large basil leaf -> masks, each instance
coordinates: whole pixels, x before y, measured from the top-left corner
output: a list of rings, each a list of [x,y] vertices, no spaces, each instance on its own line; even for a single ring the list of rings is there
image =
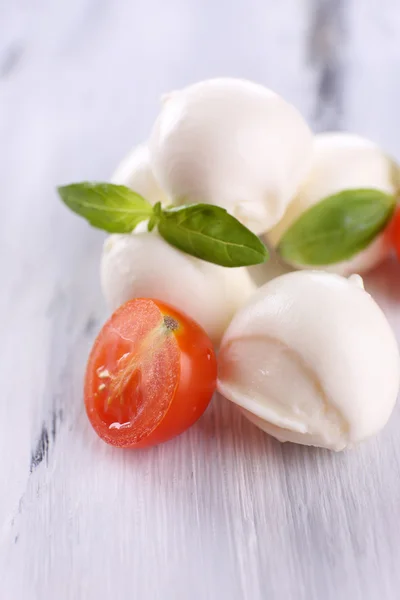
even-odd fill
[[[375,189],[346,190],[326,198],[306,211],[289,228],[283,236],[278,246],[278,252],[285,261],[300,265],[320,266],[328,265],[347,260],[366,248],[385,227],[392,215],[395,207],[395,197]]]
[[[209,262],[228,267],[248,266],[265,262],[268,257],[268,251],[259,238],[221,207],[205,204],[193,205],[166,209],[161,212],[158,223],[158,229],[161,236],[172,245],[187,253]]]

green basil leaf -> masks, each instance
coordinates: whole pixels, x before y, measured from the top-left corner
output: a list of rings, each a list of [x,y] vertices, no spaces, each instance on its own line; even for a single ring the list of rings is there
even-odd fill
[[[341,192],[323,199],[300,216],[289,228],[283,236],[278,246],[278,252],[285,261],[299,265],[320,266],[332,264],[347,260],[366,248],[385,227],[392,215],[395,207],[395,197],[375,189],[354,189]]]
[[[151,204],[138,194],[126,187],[107,183],[99,183],[84,182],[58,187],[58,193],[65,204],[73,211],[88,220],[91,225],[111,233],[130,233],[141,222],[150,218],[153,213],[153,208]]]
[[[205,204],[196,204],[189,206],[185,206],[166,209],[161,213],[158,228],[160,235],[172,245],[187,253],[209,262],[228,267],[248,266],[265,262],[268,257],[268,251],[259,238],[221,207]]]

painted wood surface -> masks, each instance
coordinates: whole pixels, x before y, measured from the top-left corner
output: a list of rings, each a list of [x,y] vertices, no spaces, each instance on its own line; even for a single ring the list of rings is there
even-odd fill
[[[246,422],[235,408],[219,397],[196,426],[177,440],[148,451],[122,452],[105,446],[91,433],[82,406],[82,378],[89,347],[106,314],[99,287],[98,266],[103,236],[66,211],[57,200],[54,186],[78,179],[107,179],[120,158],[136,143],[147,137],[163,92],[206,77],[224,75],[252,78],[273,88],[297,105],[316,130],[347,129],[372,137],[400,160],[400,4],[395,0],[83,0],[0,0],[0,380],[0,600],[9,600],[329,600],[396,600],[400,595],[400,407],[381,436],[343,454],[279,444]],[[400,339],[400,267],[391,261],[369,276],[366,284],[386,312]]]

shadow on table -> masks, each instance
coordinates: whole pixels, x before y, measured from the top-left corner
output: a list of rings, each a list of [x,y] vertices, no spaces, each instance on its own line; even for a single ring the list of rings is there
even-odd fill
[[[334,454],[327,450],[289,443],[282,443],[266,433],[247,420],[238,407],[217,393],[212,405],[194,427],[198,436],[203,438],[203,441],[210,443],[218,438],[218,443],[221,449],[226,452],[233,450],[237,453],[241,452],[258,460],[262,457],[267,457],[270,461],[273,456],[283,457],[288,464],[300,455],[317,455],[330,461]]]

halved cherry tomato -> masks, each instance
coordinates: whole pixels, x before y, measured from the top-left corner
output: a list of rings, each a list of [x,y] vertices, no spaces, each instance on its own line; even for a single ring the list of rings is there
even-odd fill
[[[115,446],[139,448],[154,445],[170,439],[186,430],[202,415],[209,403],[215,390],[217,373],[216,359],[211,341],[203,329],[192,319],[168,305],[154,299],[134,299],[121,306],[104,325],[95,342],[88,361],[85,383],[85,401],[88,417],[97,434],[106,442]]]

